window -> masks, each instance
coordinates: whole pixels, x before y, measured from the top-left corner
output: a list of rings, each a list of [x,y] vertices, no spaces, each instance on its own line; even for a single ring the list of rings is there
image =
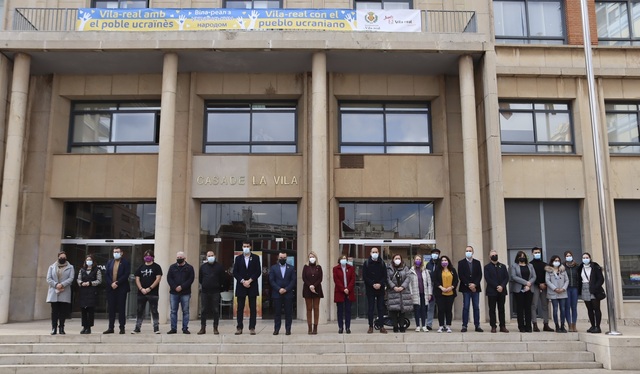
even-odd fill
[[[72,108],[69,148],[69,152],[74,153],[158,153],[160,113],[160,102],[90,102],[88,103],[75,103]]]
[[[640,45],[640,2],[634,1],[618,1],[602,0],[596,2],[596,16],[598,31],[599,44],[604,45]]]
[[[342,202],[339,207],[339,212],[341,221],[340,238],[345,239],[435,239],[434,222],[434,207],[433,202],[391,203],[354,203]]]
[[[156,207],[155,203],[133,202],[124,203],[118,202],[65,202],[64,206],[63,239],[155,239],[155,219]]]
[[[493,0],[496,43],[548,44],[565,44],[565,34],[563,1],[559,0]]]
[[[346,103],[340,103],[340,153],[376,154],[393,153],[427,154],[431,152],[431,124],[429,105],[424,103],[387,103],[383,104],[371,103]]]
[[[500,117],[502,153],[573,153],[573,141],[571,116],[568,104],[560,103],[500,102]]]
[[[638,120],[640,113],[640,104],[635,104],[609,103],[605,105],[607,123],[609,146],[610,153],[636,154],[640,154],[640,146],[639,129],[640,125]]]
[[[225,8],[255,9],[264,9],[275,8],[277,9],[282,8],[282,2],[279,0],[226,0],[225,3]]]
[[[640,230],[640,200],[615,200],[616,227],[619,255],[622,285],[623,299],[640,299],[640,237],[638,233]]]
[[[381,0],[377,1],[367,0],[355,0],[355,10],[378,9],[385,9],[389,10],[396,9],[412,9],[412,0]]]
[[[93,0],[93,8],[119,8],[123,9],[140,8],[148,8],[148,0]]]
[[[280,103],[272,102],[270,103],[208,103],[206,110],[205,142],[204,147],[204,153],[297,153],[297,126],[296,103]]]

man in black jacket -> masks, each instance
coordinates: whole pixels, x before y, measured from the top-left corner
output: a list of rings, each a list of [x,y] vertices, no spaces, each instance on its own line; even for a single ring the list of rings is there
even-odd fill
[[[175,334],[177,331],[177,313],[179,305],[182,309],[182,332],[185,334],[190,334],[188,329],[189,317],[189,306],[191,295],[191,286],[195,277],[195,273],[193,267],[186,262],[186,255],[181,251],[176,253],[176,263],[172,264],[169,269],[166,277],[170,287],[170,318],[171,328],[168,334]]]
[[[480,325],[479,295],[481,291],[482,269],[481,262],[473,258],[474,250],[472,246],[467,246],[465,250],[465,259],[458,261],[459,290],[463,295],[463,300],[462,327],[461,332],[466,332],[469,319],[469,314],[470,304],[473,304],[473,315],[475,330],[477,332],[484,332]]]
[[[377,306],[378,319],[380,320],[380,332],[386,334],[387,332],[383,324],[385,286],[387,278],[387,273],[386,266],[380,257],[379,249],[375,247],[371,249],[371,257],[364,262],[363,267],[363,278],[365,286],[368,304],[368,316],[369,326],[368,333],[373,333],[373,318],[374,308]]]
[[[548,265],[542,259],[542,249],[538,247],[534,247],[532,248],[533,260],[529,261],[533,265],[536,275],[536,280],[531,289],[533,294],[531,310],[531,316],[533,324],[533,332],[539,332],[540,330],[537,324],[537,314],[538,306],[540,306],[542,313],[542,317],[544,325],[542,330],[552,332],[555,330],[548,326],[548,305],[546,285],[545,280],[546,273],[545,268]]]
[[[225,271],[222,265],[216,261],[216,257],[213,251],[208,251],[206,255],[207,261],[200,266],[199,273],[199,282],[201,286],[201,328],[197,334],[201,335],[206,333],[206,319],[213,317],[213,330],[215,335],[219,334],[218,328],[220,315],[220,302],[221,296],[220,292],[227,289]]]
[[[506,265],[498,262],[498,256],[497,251],[491,250],[489,254],[491,262],[484,267],[484,275],[487,285],[486,294],[488,298],[489,312],[491,330],[492,334],[497,332],[496,309],[497,305],[500,332],[508,333],[509,332],[506,328],[505,309],[505,304],[507,293],[507,286],[510,278],[508,270]]]
[[[237,328],[235,334],[238,335],[242,334],[245,303],[248,297],[249,303],[250,316],[249,323],[249,330],[251,335],[256,335],[255,329],[257,316],[257,298],[259,294],[258,280],[262,273],[262,269],[259,256],[250,252],[252,247],[250,242],[245,241],[242,245],[243,254],[235,257],[233,268],[233,276],[237,280],[235,294],[237,298]]]

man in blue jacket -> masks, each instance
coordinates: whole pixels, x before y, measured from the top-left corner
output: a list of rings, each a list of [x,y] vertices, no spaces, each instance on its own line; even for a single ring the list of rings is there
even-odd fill
[[[176,253],[176,263],[172,264],[169,269],[167,275],[167,279],[170,289],[170,318],[171,328],[168,334],[175,334],[177,331],[177,314],[179,305],[182,309],[182,332],[185,334],[190,334],[188,329],[189,319],[189,306],[191,295],[191,286],[195,277],[195,273],[194,269],[190,264],[186,262],[186,255],[181,251]]]
[[[273,301],[273,305],[275,310],[274,323],[274,330],[273,335],[278,335],[281,325],[281,314],[282,304],[284,300],[285,318],[285,327],[286,335],[290,335],[291,333],[293,306],[293,300],[295,295],[296,277],[294,266],[287,264],[287,254],[281,251],[278,256],[278,263],[272,266],[269,273],[269,280],[272,291],[271,297]]]
[[[113,258],[108,261],[105,274],[106,282],[106,292],[108,311],[108,317],[109,321],[108,328],[103,334],[110,334],[114,333],[115,321],[115,314],[118,313],[119,323],[119,334],[125,334],[126,314],[126,302],[127,296],[130,291],[129,278],[131,271],[131,265],[123,256],[123,251],[118,247],[113,248]]]

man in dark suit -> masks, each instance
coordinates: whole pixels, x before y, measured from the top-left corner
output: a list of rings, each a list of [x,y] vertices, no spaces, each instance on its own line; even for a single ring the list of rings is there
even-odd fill
[[[293,306],[293,300],[295,295],[296,277],[294,266],[287,264],[287,254],[281,251],[278,256],[278,263],[272,266],[269,273],[269,280],[272,291],[271,298],[272,298],[275,311],[274,322],[274,330],[273,335],[278,335],[281,325],[281,314],[282,304],[284,300],[285,318],[285,327],[286,335],[290,335],[291,333]]]
[[[476,332],[484,332],[480,326],[479,294],[481,291],[482,269],[481,262],[473,258],[474,248],[468,245],[465,250],[465,259],[460,260],[458,264],[459,286],[459,290],[463,295],[463,306],[462,327],[461,332],[466,332],[469,319],[469,313],[470,301],[473,305],[473,313],[475,329]]]
[[[258,280],[262,273],[260,258],[256,255],[251,253],[251,242],[243,242],[243,255],[237,256],[234,261],[233,271],[233,275],[237,282],[236,286],[235,295],[237,298],[237,329],[235,335],[242,335],[243,327],[243,317],[246,299],[248,296],[249,302],[250,316],[249,325],[250,335],[256,335],[255,331],[257,312],[257,296],[259,295],[258,284]]]
[[[108,261],[105,274],[106,280],[106,293],[108,309],[108,317],[109,321],[108,328],[103,334],[110,334],[114,333],[115,321],[115,314],[118,313],[119,321],[119,334],[125,334],[126,312],[125,308],[127,296],[130,291],[129,278],[131,270],[131,265],[123,256],[122,250],[118,247],[113,249],[113,258]]]
[[[489,254],[491,262],[484,267],[484,274],[487,285],[486,294],[488,298],[491,333],[497,333],[496,309],[496,305],[498,310],[498,317],[500,332],[508,333],[509,332],[506,328],[505,309],[505,304],[507,293],[507,286],[510,279],[509,273],[506,265],[498,262],[498,256],[497,251],[491,250]]]

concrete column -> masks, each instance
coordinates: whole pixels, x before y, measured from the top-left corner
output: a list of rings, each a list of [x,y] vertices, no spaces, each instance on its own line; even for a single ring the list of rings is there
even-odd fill
[[[176,105],[178,58],[177,53],[167,53],[164,57],[162,85],[160,130],[158,164],[156,210],[155,239],[155,252],[156,262],[163,266],[163,273],[167,273],[169,265],[175,261],[175,253],[171,253],[171,226],[173,171]],[[166,323],[169,307],[169,286],[164,278],[160,284],[159,294],[160,294],[158,310],[160,323]],[[197,266],[197,259],[186,258],[188,262],[194,262]]]
[[[463,147],[464,182],[466,220],[466,227],[467,243],[475,248],[475,258],[483,258],[482,241],[482,223],[479,178],[479,164],[475,99],[473,59],[467,55],[461,57],[459,61],[459,69],[461,112]]]
[[[7,323],[8,321],[14,250],[22,168],[26,127],[26,121],[28,98],[28,92],[30,76],[30,56],[19,52],[15,57],[10,98],[10,105],[6,144],[6,151],[3,178],[0,214],[0,323]]]
[[[324,323],[328,320],[328,302],[331,288],[330,276],[332,267],[329,262],[329,231],[328,180],[327,176],[328,154],[327,103],[327,80],[326,55],[321,52],[313,54],[312,67],[312,94],[311,117],[311,128],[307,142],[311,148],[311,154],[309,178],[311,191],[310,238],[309,242],[320,260],[325,267],[323,285],[325,297],[320,304],[319,322]]]

